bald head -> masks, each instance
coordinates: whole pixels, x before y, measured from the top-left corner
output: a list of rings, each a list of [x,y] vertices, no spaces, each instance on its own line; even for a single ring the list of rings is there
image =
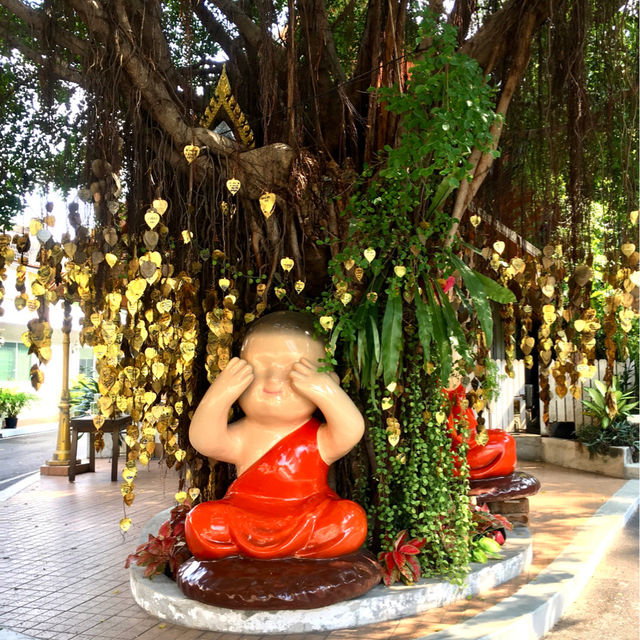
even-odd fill
[[[320,338],[316,337],[315,332],[314,319],[312,315],[300,312],[290,311],[277,311],[266,315],[253,322],[249,327],[244,340],[244,344],[250,336],[265,334],[284,333],[292,333],[305,335],[310,339],[322,344],[325,342]]]

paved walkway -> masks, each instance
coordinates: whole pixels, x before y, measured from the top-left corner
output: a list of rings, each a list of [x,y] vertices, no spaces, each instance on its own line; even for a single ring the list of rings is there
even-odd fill
[[[135,549],[139,532],[145,521],[160,510],[172,505],[177,485],[175,474],[152,462],[148,471],[141,470],[136,480],[136,500],[128,512],[134,524],[125,538],[117,527],[123,511],[118,483],[109,482],[109,460],[98,460],[96,474],[81,474],[72,485],[66,478],[41,476],[27,488],[0,503],[0,521],[4,538],[0,567],[0,640],[17,637],[8,630],[34,638],[66,640],[104,640],[112,638],[154,640],[257,640],[261,637],[198,631],[162,623],[136,606],[129,592],[128,573],[123,567],[126,556]],[[414,640],[470,618],[512,594],[554,560],[573,538],[576,531],[625,481],[555,467],[541,463],[523,463],[521,469],[538,476],[544,489],[531,500],[534,552],[533,563],[526,575],[474,598],[412,618],[351,630],[312,634],[280,636],[289,640],[325,640],[372,639]],[[638,636],[634,628],[633,636],[615,635],[620,640]]]

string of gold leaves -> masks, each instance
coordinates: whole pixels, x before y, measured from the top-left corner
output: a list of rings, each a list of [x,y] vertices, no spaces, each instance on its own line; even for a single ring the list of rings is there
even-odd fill
[[[513,305],[504,305],[500,311],[505,330],[506,374],[513,376],[512,364],[515,354],[516,316],[520,326],[519,345],[524,357],[524,366],[531,369],[534,364],[532,352],[537,346],[540,366],[539,377],[540,397],[544,404],[543,419],[548,423],[550,395],[549,376],[554,378],[556,395],[561,398],[569,393],[578,400],[582,397],[582,383],[596,374],[596,334],[602,327],[607,364],[605,382],[610,385],[616,361],[624,361],[628,358],[627,335],[631,329],[633,319],[638,317],[640,274],[638,270],[639,254],[634,243],[628,242],[621,245],[619,254],[610,256],[603,270],[602,279],[612,287],[604,293],[604,319],[601,325],[591,299],[594,271],[588,264],[579,264],[570,271],[561,245],[546,245],[539,256],[528,254],[506,260],[502,258],[506,243],[498,241],[482,251],[488,267],[502,284],[509,287],[516,295],[518,301]],[[630,213],[630,220],[634,229],[638,219],[638,211]],[[537,338],[531,334],[535,319],[540,322]],[[624,336],[619,347],[614,338],[620,328]],[[475,228],[482,222],[478,215],[472,223]]]
[[[48,228],[56,223],[48,204],[46,217],[31,220],[28,234],[0,235],[0,278],[5,281],[8,265],[16,261],[16,307],[38,313],[28,324],[22,340],[43,365],[50,360],[52,331],[48,321],[48,306],[63,298],[66,304],[78,303],[83,313],[80,343],[92,347],[98,374],[98,413],[92,418],[96,429],[95,447],[99,451],[105,446],[101,429],[107,420],[124,413],[132,419],[126,431],[127,457],[120,487],[125,508],[135,500],[135,481],[140,466],[146,466],[155,452],[156,436],[162,445],[164,462],[170,467],[186,469],[175,497],[179,504],[188,498],[193,502],[200,496],[195,475],[201,470],[203,461],[187,442],[180,442],[194,408],[196,384],[194,365],[199,344],[204,341],[206,374],[210,382],[228,364],[235,335],[234,326],[243,319],[248,324],[267,309],[267,284],[257,283],[253,311],[243,314],[236,304],[239,293],[231,273],[217,278],[217,291],[200,296],[198,275],[203,266],[197,262],[177,273],[173,263],[175,254],[163,221],[170,203],[158,197],[143,215],[147,227],[138,237],[130,237],[121,223],[126,217],[125,206],[119,202],[120,181],[105,161],[91,163],[96,180],[87,188],[79,189],[79,198],[93,207],[97,218],[108,222],[91,229],[82,224],[78,203],[70,204],[68,218],[75,235],[66,232],[58,243]],[[275,211],[276,195],[266,191],[258,202],[266,221]],[[40,242],[36,268],[27,269],[31,237]],[[287,278],[279,278],[275,294],[280,300],[287,294]],[[232,199],[241,188],[240,181],[232,177],[226,185]],[[32,384],[37,389],[45,378],[37,365],[32,370]],[[238,209],[232,200],[221,204],[222,215],[232,216]],[[190,164],[198,157],[198,147],[185,147],[185,158]],[[190,243],[194,235],[188,229],[181,232],[182,247]],[[281,265],[285,274],[292,270],[294,261],[283,256]],[[132,524],[125,512],[119,526],[125,533]],[[208,331],[201,336],[200,313],[204,313]],[[214,262],[224,263],[224,253],[213,251]],[[299,294],[305,286],[300,280],[292,288]],[[4,286],[0,283],[0,304],[4,297]],[[208,484],[215,482],[211,471]]]

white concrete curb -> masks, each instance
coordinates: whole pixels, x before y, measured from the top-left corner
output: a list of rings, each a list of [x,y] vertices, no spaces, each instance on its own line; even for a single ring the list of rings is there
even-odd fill
[[[351,628],[412,616],[476,594],[513,579],[530,565],[532,556],[532,541],[530,531],[525,528],[517,528],[510,534],[501,559],[484,564],[472,563],[470,572],[461,586],[438,580],[420,580],[416,585],[387,588],[380,585],[361,597],[320,608],[306,610],[257,611],[227,609],[199,603],[184,596],[175,583],[164,576],[157,576],[152,581],[144,578],[142,568],[133,565],[130,570],[130,586],[135,601],[147,612],[159,618],[187,627],[222,632],[257,634],[280,633],[300,633]],[[168,516],[168,510],[151,518],[140,537],[140,542],[146,541],[149,532],[156,533],[160,525]]]
[[[600,508],[578,532],[573,540],[556,559],[531,582],[498,604],[470,619],[448,629],[415,640],[536,640],[545,635],[566,612],[582,591],[602,558],[624,526],[638,508],[640,487],[638,480],[630,480]]]
[[[35,472],[16,482],[0,492],[0,502],[7,500],[36,482],[40,476],[40,472]]]

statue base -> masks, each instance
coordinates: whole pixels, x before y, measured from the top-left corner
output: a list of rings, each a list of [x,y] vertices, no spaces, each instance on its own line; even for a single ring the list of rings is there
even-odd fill
[[[470,495],[474,497],[479,505],[486,504],[491,512],[502,515],[508,519],[512,524],[526,526],[529,520],[529,504],[528,497],[537,494],[540,489],[540,482],[533,476],[524,472],[517,471],[507,476],[474,480],[470,480]]]
[[[510,533],[503,549],[502,558],[482,564],[472,563],[470,572],[461,584],[453,584],[444,580],[422,579],[413,586],[394,585],[391,589],[379,584],[363,595],[327,606],[312,609],[250,610],[224,608],[195,601],[182,593],[175,582],[164,575],[158,575],[152,580],[143,577],[144,567],[133,565],[129,568],[130,586],[133,598],[142,609],[161,620],[186,627],[218,632],[244,634],[302,634],[358,627],[417,615],[425,611],[463,599],[492,588],[519,575],[530,565],[532,556],[532,538],[529,529],[520,527]],[[139,544],[146,542],[149,533],[156,534],[161,524],[168,519],[170,508],[157,514],[147,523],[139,537]]]
[[[293,558],[265,560],[234,556],[218,560],[200,561],[192,559],[184,563],[179,569],[176,581],[182,592],[191,599],[208,604],[231,609],[270,610],[312,609],[327,606],[363,595],[381,581],[380,569],[371,553],[361,551],[349,555],[331,559],[297,559]]]

